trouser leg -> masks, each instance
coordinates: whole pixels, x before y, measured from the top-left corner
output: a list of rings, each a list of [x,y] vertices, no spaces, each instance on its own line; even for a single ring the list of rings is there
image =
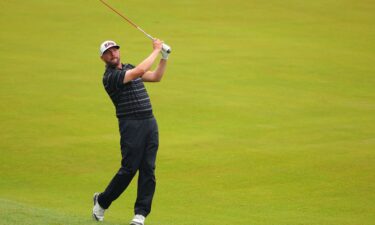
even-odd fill
[[[107,187],[104,192],[99,195],[98,200],[100,206],[106,209],[110,206],[112,202],[118,198],[128,186],[131,181],[139,168],[142,160],[145,147],[145,131],[142,127],[141,121],[130,121],[130,120],[125,122],[120,122],[121,146],[121,151],[122,157],[121,166],[117,173],[113,178]]]
[[[134,173],[130,171],[126,172],[122,172],[120,167],[119,173],[115,174],[115,175],[105,190],[105,191],[100,194],[98,198],[98,203],[99,201],[100,206],[106,209],[110,206],[112,202],[118,198],[128,186],[135,174],[136,173]]]
[[[137,197],[134,210],[136,214],[140,214],[146,216],[150,213],[151,209],[152,202],[156,184],[155,173],[155,164],[158,147],[159,143],[158,136],[158,129],[157,124],[155,118],[149,122],[149,134],[147,137],[147,141],[142,160],[139,169],[139,171]]]

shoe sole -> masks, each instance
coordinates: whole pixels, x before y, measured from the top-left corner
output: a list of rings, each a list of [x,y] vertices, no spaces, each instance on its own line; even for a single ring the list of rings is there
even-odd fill
[[[97,217],[96,216],[94,213],[92,216],[94,220],[99,221],[103,221],[101,220]]]
[[[133,222],[131,222],[130,225],[145,225],[143,223]]]

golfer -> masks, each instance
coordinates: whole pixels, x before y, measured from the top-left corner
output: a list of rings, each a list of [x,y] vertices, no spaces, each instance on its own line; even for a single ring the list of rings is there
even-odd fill
[[[103,221],[105,210],[109,208],[112,202],[118,198],[128,186],[138,170],[139,171],[137,197],[134,208],[134,217],[130,223],[132,225],[144,225],[145,219],[151,210],[151,206],[156,184],[155,177],[155,163],[158,147],[158,128],[157,123],[153,115],[152,108],[149,96],[144,86],[144,82],[158,82],[162,79],[167,63],[168,53],[161,49],[163,42],[158,39],[154,39],[153,44],[153,49],[150,55],[142,61],[139,65],[135,66],[121,63],[120,58],[120,47],[113,41],[105,41],[100,46],[100,51],[101,59],[105,62],[106,66],[103,78],[103,84],[105,89],[112,101],[115,107],[119,125],[121,153],[122,157],[120,168],[108,185],[104,192],[94,194],[93,218],[98,221]],[[157,67],[154,71],[149,71],[160,52],[162,57]]]

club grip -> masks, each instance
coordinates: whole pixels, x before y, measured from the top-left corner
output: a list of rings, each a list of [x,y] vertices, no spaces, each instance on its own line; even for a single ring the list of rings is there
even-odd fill
[[[168,54],[171,53],[171,47],[166,44],[163,43],[162,46],[162,50],[168,53]]]

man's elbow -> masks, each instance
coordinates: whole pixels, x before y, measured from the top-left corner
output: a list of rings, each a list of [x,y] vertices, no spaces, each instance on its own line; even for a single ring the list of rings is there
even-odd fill
[[[160,82],[162,78],[161,76],[158,76],[154,78],[154,82]]]
[[[154,73],[153,79],[154,77],[153,81],[154,79],[154,82],[160,82],[162,80],[163,74],[164,73],[159,74],[161,73]]]
[[[150,82],[160,82],[162,78],[162,75],[157,73],[157,71],[149,71],[151,72],[147,73],[149,83]]]

